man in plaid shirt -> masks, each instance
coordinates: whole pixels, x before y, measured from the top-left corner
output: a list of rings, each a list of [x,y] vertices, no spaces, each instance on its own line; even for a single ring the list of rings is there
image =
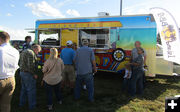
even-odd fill
[[[20,58],[20,70],[21,82],[22,88],[21,86],[20,103],[19,105],[23,107],[26,102],[26,96],[28,97],[28,101],[29,107],[30,110],[35,108],[36,106],[36,79],[39,77],[36,75],[37,63],[37,57],[36,55],[41,51],[41,47],[40,46],[35,44],[35,45],[32,46],[32,50],[30,49],[25,50],[21,53]]]

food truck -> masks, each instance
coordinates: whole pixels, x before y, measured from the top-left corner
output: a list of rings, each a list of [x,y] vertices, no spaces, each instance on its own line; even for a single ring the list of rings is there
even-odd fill
[[[89,46],[94,50],[96,61],[97,66],[99,71],[121,72],[124,70],[125,64],[130,61],[131,51],[134,47],[135,41],[141,41],[141,46],[145,49],[147,54],[147,58],[146,63],[148,67],[147,74],[156,74],[157,63],[156,59],[157,59],[156,55],[157,33],[156,22],[151,14],[147,14],[145,15],[138,15],[116,16],[102,16],[96,17],[74,18],[61,19],[39,20],[36,21],[35,36],[35,42],[40,44],[42,47],[42,51],[40,55],[40,62],[43,63],[46,61],[49,56],[49,49],[53,47],[57,48],[60,54],[61,50],[66,46],[66,41],[70,40],[74,43],[76,43],[78,47],[82,47],[82,40],[87,38],[89,42]],[[163,63],[157,66],[165,65],[169,66],[169,62],[167,63],[161,62]],[[157,72],[161,74],[162,70]]]

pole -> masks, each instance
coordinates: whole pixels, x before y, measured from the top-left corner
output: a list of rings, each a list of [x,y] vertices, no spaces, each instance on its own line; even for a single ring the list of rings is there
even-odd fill
[[[120,16],[122,16],[122,0],[120,0]]]

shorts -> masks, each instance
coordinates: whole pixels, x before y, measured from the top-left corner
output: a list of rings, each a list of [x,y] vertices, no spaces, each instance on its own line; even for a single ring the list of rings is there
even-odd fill
[[[65,67],[63,71],[62,78],[63,81],[67,81],[74,82],[75,80],[75,76],[76,78],[75,73],[75,69],[73,65],[65,65]]]

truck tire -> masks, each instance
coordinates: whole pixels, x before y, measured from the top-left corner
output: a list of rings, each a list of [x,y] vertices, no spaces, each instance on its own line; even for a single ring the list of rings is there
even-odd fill
[[[123,49],[119,48],[115,50],[114,49],[113,56],[114,60],[119,61],[117,62],[121,62],[125,59],[125,55],[126,55]]]

